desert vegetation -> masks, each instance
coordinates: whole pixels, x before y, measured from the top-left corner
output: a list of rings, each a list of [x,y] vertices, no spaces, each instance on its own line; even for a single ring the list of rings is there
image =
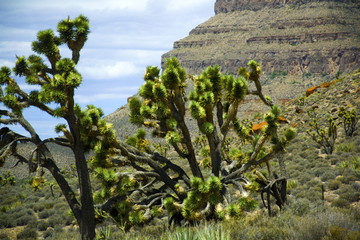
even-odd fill
[[[65,19],[58,23],[58,36],[51,30],[39,32],[32,49],[39,55],[18,57],[13,71],[5,67],[1,68],[0,82],[2,86],[0,100],[8,109],[0,109],[2,127],[1,132],[0,164],[11,160],[26,165],[32,174],[30,178],[16,179],[7,168],[0,179],[0,238],[5,239],[120,239],[358,239],[360,235],[359,221],[360,175],[360,138],[358,125],[360,70],[343,76],[335,76],[337,81],[331,87],[318,89],[308,96],[303,95],[280,107],[262,92],[260,64],[253,60],[245,67],[241,66],[236,76],[221,73],[219,66],[209,66],[198,76],[188,75],[176,58],[168,59],[162,72],[156,67],[147,67],[144,77],[145,84],[139,89],[139,94],[130,99],[128,109],[129,121],[137,126],[135,131],[125,139],[118,138],[112,124],[105,121],[102,110],[91,105],[82,110],[74,101],[74,90],[81,85],[82,78],[75,68],[89,32],[88,19],[81,15],[73,20]],[[22,110],[29,107],[36,107],[53,116],[65,119],[67,123],[58,125],[56,129],[63,137],[42,140],[22,115]],[[74,163],[62,167],[49,146],[50,142],[70,151]],[[243,100],[256,97],[266,110],[246,117],[241,110]],[[28,84],[38,84],[42,90],[26,93],[11,76],[11,72],[20,77],[24,76]],[[21,124],[29,133],[30,137],[21,136],[10,129],[13,123]],[[73,53],[71,59],[61,58],[58,47],[65,43]],[[23,143],[32,150],[29,157],[21,148]],[[264,123],[260,131],[254,131],[252,127],[259,122]],[[52,66],[47,66],[40,56],[45,56]]]

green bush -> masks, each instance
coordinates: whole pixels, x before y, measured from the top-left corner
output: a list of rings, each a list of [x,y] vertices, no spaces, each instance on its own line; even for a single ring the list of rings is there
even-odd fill
[[[360,193],[355,191],[350,191],[352,192],[347,192],[340,195],[340,198],[343,199],[344,199],[350,202],[356,202],[358,201],[360,197]]]
[[[58,225],[65,225],[65,221],[66,222],[64,218],[62,216],[58,215],[53,215],[49,217],[48,220],[49,226],[54,227]]]
[[[54,204],[54,202],[49,200],[44,203],[44,207],[47,209],[49,209],[53,208]]]
[[[310,204],[309,200],[305,198],[302,198],[297,200],[290,206],[290,208],[296,216],[302,216],[310,212]]]
[[[36,217],[34,216],[28,215],[24,215],[16,219],[17,226],[24,226],[34,222],[36,222]]]
[[[16,219],[15,219],[11,216],[7,214],[0,214],[0,229],[3,228],[11,228],[16,226]]]
[[[17,239],[28,239],[26,240],[37,239],[38,237],[38,235],[36,229],[32,228],[30,228],[26,227],[24,230],[17,234]]]
[[[7,234],[5,233],[0,233],[0,239],[3,240],[11,240]]]
[[[341,184],[342,183],[338,180],[331,180],[328,182],[328,186],[330,190],[335,190],[339,189],[339,188]]]
[[[45,233],[44,231],[42,235],[44,239],[48,239],[52,238],[53,234],[54,234],[54,230],[53,229],[49,229],[45,231]]]
[[[34,205],[33,210],[36,212],[40,212],[44,210],[45,208],[44,204],[42,203],[38,203]]]
[[[348,208],[350,205],[349,201],[348,201],[345,199],[340,198],[336,200],[331,203],[331,206],[335,207],[344,208]]]
[[[45,231],[48,227],[48,222],[44,220],[39,220],[41,221],[38,221],[37,225],[37,229],[40,231]]]
[[[42,211],[38,214],[38,217],[41,219],[45,219],[49,217],[50,215],[50,214],[49,210],[46,210],[46,209]]]
[[[336,177],[335,173],[331,172],[325,172],[321,177],[321,181],[325,182],[336,178]]]

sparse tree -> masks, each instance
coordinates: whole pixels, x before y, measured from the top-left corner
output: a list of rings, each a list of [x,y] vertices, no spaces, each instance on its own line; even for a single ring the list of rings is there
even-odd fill
[[[337,138],[337,126],[333,118],[329,117],[328,120],[329,125],[326,131],[321,125],[320,127],[319,123],[318,118],[314,110],[310,110],[312,111],[308,111],[308,115],[312,118],[313,123],[309,123],[311,128],[311,130],[307,130],[306,132],[323,150],[326,154],[332,154],[334,150],[335,141]]]
[[[140,98],[134,96],[130,102],[130,122],[152,129],[155,136],[165,139],[180,159],[170,159],[152,150],[143,130],[140,130],[125,143],[117,139],[111,124],[106,123],[101,110],[91,105],[82,110],[74,101],[75,90],[82,82],[81,74],[75,68],[89,31],[89,21],[82,15],[73,20],[68,19],[59,22],[58,27],[59,37],[51,30],[39,31],[37,41],[33,42],[33,51],[46,57],[50,66],[38,55],[27,57],[18,57],[13,72],[19,77],[25,77],[28,84],[37,85],[42,89],[28,93],[22,90],[17,82],[11,76],[11,70],[2,66],[0,73],[1,101],[8,109],[0,109],[1,125],[19,124],[29,133],[29,137],[18,134],[6,127],[1,128],[1,145],[0,160],[2,164],[9,155],[16,157],[19,162],[28,164],[31,172],[37,172],[34,185],[43,182],[43,168],[48,169],[60,187],[80,227],[80,231],[83,239],[93,239],[95,235],[95,220],[100,221],[104,218],[111,218],[125,231],[134,225],[142,225],[167,211],[170,221],[180,222],[182,218],[191,224],[203,218],[222,219],[226,217],[237,217],[246,206],[254,206],[253,200],[247,198],[247,190],[259,190],[263,193],[267,193],[267,199],[263,199],[270,213],[270,195],[275,197],[277,205],[281,208],[286,200],[286,179],[272,174],[270,161],[279,152],[283,151],[285,146],[295,135],[295,131],[289,128],[279,137],[277,120],[280,114],[279,106],[273,105],[270,99],[263,95],[260,82],[261,67],[254,61],[250,61],[247,68],[239,68],[239,76],[223,75],[218,66],[209,67],[199,76],[189,76],[195,86],[187,96],[186,91],[188,76],[176,58],[167,59],[166,68],[161,75],[158,67],[148,67],[144,76],[145,83],[139,90]],[[257,96],[271,109],[263,115],[266,123],[261,134],[255,134],[237,118],[239,106],[247,95]],[[50,142],[69,148],[74,152],[76,170],[79,181],[80,201],[58,168],[46,144]],[[24,108],[35,107],[54,117],[65,119],[67,124],[59,124],[55,130],[65,136],[41,140],[35,130],[22,114]],[[194,147],[195,136],[186,119],[188,113],[194,118],[198,129],[205,137],[210,160],[211,174],[201,166]],[[96,178],[102,181],[102,189],[94,194],[94,200],[98,205],[94,206],[87,161],[84,154],[91,149],[95,154],[88,160]],[[229,158],[229,135],[233,129],[243,144],[238,149],[237,157]],[[32,156],[28,159],[18,153],[17,142],[29,142],[35,145]],[[59,49],[60,44],[66,44],[72,53],[72,58],[62,58]],[[239,199],[231,195],[230,184],[242,193],[243,197]],[[263,164],[267,167],[267,175],[259,169]],[[255,90],[249,89],[248,82],[254,82]]]
[[[0,102],[7,107],[0,110],[0,125],[9,125],[16,124],[21,126],[28,132],[29,136],[23,136],[14,132],[7,127],[0,128],[1,139],[0,162],[2,166],[9,155],[11,155],[18,159],[18,162],[28,164],[30,172],[37,172],[36,176],[33,181],[33,185],[36,186],[43,181],[43,168],[48,169],[61,189],[79,225],[82,239],[95,239],[95,223],[93,197],[85,152],[91,149],[90,138],[97,136],[93,129],[103,130],[103,126],[97,125],[102,112],[90,105],[87,110],[82,110],[74,101],[75,89],[82,83],[82,77],[75,67],[80,57],[80,52],[86,41],[89,33],[89,20],[81,15],[74,19],[66,19],[59,22],[57,30],[59,34],[57,37],[52,29],[37,32],[37,41],[32,42],[32,50],[39,55],[17,57],[16,64],[13,71],[6,67],[2,67],[0,73]],[[79,182],[80,194],[79,200],[60,171],[51,153],[45,144],[50,142],[70,148],[74,154],[76,169]],[[34,106],[53,117],[65,119],[67,124],[58,125],[55,129],[58,133],[62,132],[65,137],[41,139],[34,128],[24,117],[23,110]],[[29,159],[18,153],[17,142],[33,143],[35,147]],[[18,77],[26,77],[26,84],[39,86],[39,90],[35,90],[28,93],[22,90],[20,86],[12,76],[12,71]],[[72,53],[72,58],[63,58],[60,54],[59,46],[65,43]],[[41,57],[46,57],[47,62]]]
[[[131,147],[121,142],[117,143],[116,151],[107,155],[114,165],[107,168],[94,166],[99,178],[103,180],[103,191],[96,194],[95,200],[103,204],[102,210],[109,213],[126,230],[136,224],[141,225],[162,213],[166,209],[169,216],[169,224],[173,221],[177,223],[182,219],[192,223],[204,218],[222,219],[226,216],[233,216],[240,212],[241,204],[231,196],[229,184],[239,189],[244,196],[248,195],[246,189],[260,190],[268,194],[267,203],[270,212],[270,195],[274,196],[278,205],[282,207],[286,199],[286,179],[272,174],[270,161],[278,152],[283,151],[285,146],[296,134],[292,127],[285,131],[283,137],[279,137],[277,120],[281,110],[262,94],[260,82],[261,69],[256,61],[249,61],[248,68],[240,68],[238,77],[221,74],[219,66],[209,67],[199,76],[190,76],[194,86],[187,96],[186,91],[188,76],[176,58],[166,60],[165,69],[161,75],[158,67],[147,67],[144,77],[145,83],[139,90],[140,97],[133,97],[130,101],[130,122],[153,130],[153,135],[165,139],[177,155],[186,162],[179,165],[177,160],[165,158],[157,152],[141,151],[141,148]],[[263,116],[267,124],[260,135],[256,135],[237,118],[239,106],[247,95],[257,95],[271,110]],[[190,113],[198,128],[205,137],[210,158],[211,174],[201,165],[194,147],[196,141],[194,130],[189,128],[187,117]],[[230,129],[234,129],[243,144],[252,147],[235,159],[229,159],[226,145]],[[268,177],[264,176],[257,168],[265,164],[268,168]],[[248,88],[248,81],[253,81],[256,89],[252,90]],[[126,166],[126,172],[118,172],[120,166]],[[189,173],[185,171],[186,164],[190,169]],[[247,178],[245,174],[253,175],[252,179]],[[135,147],[137,141],[132,140]],[[103,150],[102,154],[109,154]]]
[[[338,115],[342,120],[346,136],[353,136],[353,135],[357,129],[358,117],[355,109],[353,109],[349,111],[345,110],[345,108],[341,107]]]

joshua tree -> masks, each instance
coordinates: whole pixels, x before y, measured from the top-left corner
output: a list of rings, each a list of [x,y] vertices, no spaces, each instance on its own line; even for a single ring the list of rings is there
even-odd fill
[[[346,110],[342,107],[341,106],[338,116],[342,119],[345,132],[346,136],[353,136],[353,135],[357,129],[357,125],[358,119],[357,114],[355,109],[353,109],[349,111]]]
[[[319,146],[323,148],[323,151],[327,154],[332,154],[334,150],[335,141],[337,137],[337,126],[333,118],[329,117],[328,120],[329,126],[327,130],[327,131],[319,125],[318,119],[317,115],[314,110],[311,110],[307,112],[309,116],[312,117],[313,123],[309,123],[310,127],[311,127],[312,131],[308,130],[306,132]]]
[[[130,116],[131,122],[154,130],[154,135],[165,139],[183,161],[179,165],[179,160],[167,158],[152,150],[143,130],[139,131],[125,143],[117,139],[111,125],[104,122],[102,111],[91,105],[83,110],[74,102],[75,89],[81,84],[82,79],[80,73],[75,68],[80,56],[80,51],[86,42],[89,31],[88,19],[81,15],[74,20],[68,19],[58,22],[58,36],[51,30],[40,31],[32,46],[35,52],[46,57],[50,66],[38,55],[32,55],[28,57],[18,57],[13,72],[19,77],[25,77],[28,84],[39,86],[40,90],[36,90],[29,93],[23,91],[11,75],[11,70],[2,66],[0,73],[1,94],[0,99],[6,108],[0,110],[0,123],[4,125],[19,124],[28,132],[30,136],[23,136],[5,127],[0,130],[1,140],[0,161],[1,165],[9,155],[16,157],[19,162],[28,164],[30,172],[37,172],[34,185],[43,181],[44,168],[48,169],[60,187],[80,227],[80,231],[83,239],[93,239],[95,235],[95,219],[100,221],[105,217],[110,217],[126,230],[136,224],[143,224],[155,217],[164,214],[164,207],[174,221],[183,218],[189,222],[194,222],[204,217],[221,219],[226,216],[233,217],[239,215],[244,204],[244,197],[239,201],[232,196],[229,185],[239,189],[245,198],[248,189],[260,190],[268,195],[266,202],[270,212],[270,195],[274,196],[278,205],[282,207],[286,198],[286,179],[277,177],[271,173],[271,160],[296,135],[292,129],[287,129],[282,138],[278,134],[277,120],[280,114],[279,107],[273,105],[269,99],[262,94],[260,80],[261,69],[255,61],[248,62],[249,70],[241,67],[238,77],[221,74],[219,66],[209,67],[199,76],[191,76],[194,87],[190,94],[186,95],[187,75],[175,57],[166,61],[166,68],[160,76],[160,70],[155,67],[148,67],[144,76],[145,84],[138,90],[141,98],[133,97],[129,103],[131,111]],[[237,118],[238,109],[242,101],[248,94],[258,96],[271,110],[263,116],[266,123],[261,134],[255,134]],[[60,171],[46,144],[50,142],[70,148],[74,154],[76,169],[79,181],[80,201]],[[51,138],[42,140],[28,121],[23,117],[23,110],[30,107],[35,107],[54,117],[64,118],[67,124],[59,124],[55,130],[65,137]],[[205,137],[210,158],[211,173],[199,165],[199,159],[195,153],[193,129],[190,131],[186,117],[189,111],[200,131]],[[95,209],[85,153],[91,150],[95,153],[88,159],[95,176],[102,181],[102,189],[94,194],[94,201],[99,204]],[[237,149],[237,154],[229,154],[229,134],[233,128],[244,145]],[[17,142],[27,142],[35,144],[31,156],[27,158],[18,153]],[[72,52],[72,59],[61,57],[59,49],[60,44],[66,44]],[[257,168],[264,164],[268,167],[267,178]],[[248,89],[248,81],[254,82],[255,90]],[[185,171],[188,164],[190,171]],[[252,203],[249,199],[247,205]]]
[[[59,36],[55,36],[53,29],[38,32],[37,40],[32,43],[32,50],[40,55],[23,56],[18,57],[13,72],[17,77],[25,77],[27,84],[40,86],[38,90],[28,93],[22,90],[20,86],[11,76],[11,69],[2,66],[0,73],[0,100],[6,108],[0,110],[0,121],[1,125],[19,124],[28,132],[29,136],[23,136],[12,131],[6,127],[0,128],[1,139],[0,162],[2,166],[8,155],[16,156],[19,162],[28,164],[30,172],[37,172],[34,182],[42,182],[44,172],[43,168],[48,169],[60,187],[79,225],[82,239],[95,239],[95,224],[93,199],[85,152],[91,148],[90,140],[94,141],[99,131],[106,133],[106,125],[100,121],[101,112],[91,105],[85,110],[81,110],[79,106],[75,104],[74,99],[75,89],[82,83],[82,78],[75,67],[80,57],[80,51],[87,39],[89,31],[89,22],[87,18],[81,15],[73,20],[69,19],[63,20],[58,23],[58,29]],[[57,166],[51,153],[46,145],[49,141],[71,149],[74,155],[80,190],[80,201],[76,198],[76,194],[71,188]],[[54,117],[66,119],[67,124],[58,125],[55,130],[64,134],[65,138],[53,138],[42,140],[29,122],[24,118],[23,109],[34,107]],[[26,158],[17,152],[17,142],[30,142],[35,146],[30,158]],[[62,58],[59,49],[61,44],[66,44],[72,53],[72,58]],[[49,62],[50,66],[45,63],[41,56],[45,56]],[[51,107],[56,104],[56,108]],[[97,132],[91,129],[97,129]]]
[[[275,197],[278,205],[282,207],[286,198],[286,179],[274,177],[271,173],[270,161],[295,135],[295,131],[290,128],[286,130],[283,137],[279,137],[277,120],[281,110],[262,94],[260,80],[261,69],[256,61],[249,61],[248,68],[240,68],[238,77],[221,74],[219,66],[209,67],[199,76],[190,76],[194,86],[192,91],[186,96],[188,76],[176,58],[166,60],[166,67],[160,77],[160,70],[156,67],[148,67],[144,76],[145,83],[139,90],[139,97],[133,97],[130,101],[130,122],[153,129],[153,135],[164,139],[173,147],[173,151],[186,162],[179,165],[177,160],[165,158],[156,151],[152,152],[148,149],[144,152],[120,142],[112,143],[113,152],[100,151],[101,147],[95,148],[103,155],[108,155],[107,159],[111,161],[107,168],[94,158],[93,165],[98,177],[103,180],[103,191],[96,194],[96,201],[105,203],[101,209],[107,212],[126,229],[135,224],[143,224],[163,212],[164,207],[172,217],[169,219],[178,221],[183,218],[192,223],[202,218],[222,218],[226,216],[233,216],[240,212],[241,206],[231,197],[229,184],[239,189],[244,196],[248,196],[244,188],[260,190],[268,194],[267,203],[270,212],[270,194]],[[260,135],[256,135],[236,117],[242,100],[248,95],[258,96],[271,110],[263,116],[267,123]],[[195,153],[195,136],[189,128],[186,116],[190,113],[201,133],[206,136],[211,162],[211,173],[200,166],[198,157]],[[225,146],[231,129],[235,131],[244,144],[250,143],[247,153],[238,148],[239,153],[235,159],[230,159]],[[256,170],[261,164],[267,164],[268,176]],[[251,91],[248,87],[248,81],[254,82],[256,89]],[[141,139],[136,140],[137,132],[131,141],[135,147]],[[118,172],[120,166],[126,166],[127,172]],[[186,165],[190,166],[190,172],[185,172]],[[253,172],[251,179],[244,176]]]

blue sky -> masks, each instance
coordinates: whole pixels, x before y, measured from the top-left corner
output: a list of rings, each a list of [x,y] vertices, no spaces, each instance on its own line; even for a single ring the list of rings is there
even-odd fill
[[[76,92],[76,101],[83,107],[90,103],[102,108],[106,115],[111,113],[126,103],[128,97],[132,96],[143,83],[142,77],[147,65],[160,66],[162,54],[172,49],[174,42],[187,36],[192,29],[214,15],[214,0],[103,0],[99,1],[91,0],[51,0],[0,0],[0,66],[14,67],[16,56],[28,56],[32,54],[31,47],[31,42],[35,40],[38,31],[51,28],[55,30],[59,21],[68,17],[74,18],[81,14],[89,18],[91,34],[82,51],[77,68],[83,77],[83,82]],[[54,119],[35,109],[27,109],[24,114],[38,132],[42,138],[55,137],[54,126],[59,123],[59,119]],[[70,57],[70,52],[63,47],[61,53],[62,57]],[[33,90],[22,81],[21,86],[28,91]],[[20,131],[19,127],[13,129]]]

